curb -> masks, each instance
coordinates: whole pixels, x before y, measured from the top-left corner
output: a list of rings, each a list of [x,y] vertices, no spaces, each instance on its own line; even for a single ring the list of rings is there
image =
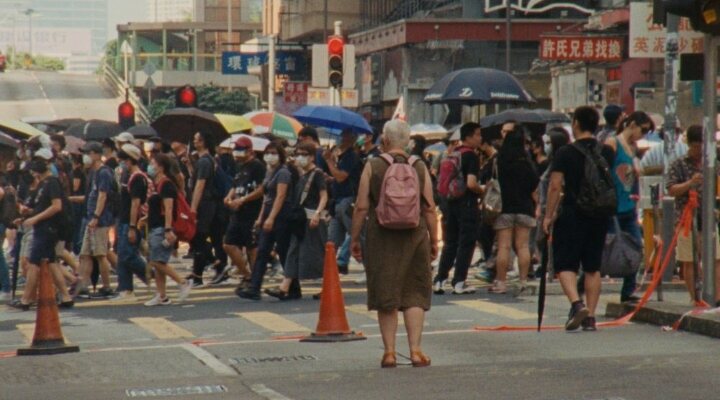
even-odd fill
[[[650,302],[645,306],[632,318],[632,321],[647,323],[660,326],[672,326],[685,314],[694,309],[691,306],[674,303],[660,302]],[[679,330],[716,338],[720,338],[720,316],[716,314],[703,314],[699,315],[689,315],[682,319]],[[613,319],[621,317],[631,312],[634,308],[632,304],[612,303],[608,303],[605,316]]]
[[[620,294],[623,282],[619,282],[607,283],[603,282],[601,293],[606,294]],[[670,292],[682,292],[687,290],[685,284],[681,282],[679,283],[663,283],[663,290]],[[546,295],[565,295],[559,283],[554,282],[552,283],[548,283],[546,287]],[[520,297],[526,297],[535,296],[539,287],[539,280],[535,280],[528,283],[530,291],[522,294]],[[638,288],[636,292],[639,293],[644,293],[647,289],[650,283],[645,283],[643,286]]]

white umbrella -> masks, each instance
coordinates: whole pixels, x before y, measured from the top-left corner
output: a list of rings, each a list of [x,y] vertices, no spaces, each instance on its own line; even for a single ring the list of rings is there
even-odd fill
[[[441,140],[447,138],[448,131],[442,126],[438,124],[429,124],[421,123],[410,126],[412,136],[423,136],[427,140]]]
[[[228,149],[233,149],[237,140],[241,137],[245,137],[250,139],[252,143],[253,147],[253,151],[264,151],[267,146],[270,142],[270,140],[261,137],[246,135],[248,134],[234,134],[229,138],[223,141],[220,145],[220,147]]]

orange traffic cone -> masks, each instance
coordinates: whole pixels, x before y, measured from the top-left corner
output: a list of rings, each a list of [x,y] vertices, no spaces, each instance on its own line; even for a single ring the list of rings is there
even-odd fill
[[[66,345],[61,330],[58,310],[55,298],[55,290],[47,259],[41,263],[39,270],[39,284],[38,305],[37,309],[35,331],[31,347],[17,350],[17,356],[28,355],[46,355],[66,353],[79,352],[79,347],[75,345]]]
[[[365,340],[365,337],[350,330],[345,311],[344,300],[341,289],[340,284],[338,267],[336,261],[335,248],[332,242],[326,243],[323,279],[322,295],[320,301],[320,309],[319,320],[315,332],[300,340],[303,342],[339,342],[361,340]]]

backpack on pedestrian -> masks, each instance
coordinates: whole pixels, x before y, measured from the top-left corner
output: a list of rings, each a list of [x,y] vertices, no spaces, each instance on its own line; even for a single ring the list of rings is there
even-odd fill
[[[185,197],[185,195],[178,190],[176,190],[177,196],[174,206],[173,225],[173,230],[179,241],[190,242],[193,238],[195,236],[197,223],[197,216],[192,210]],[[162,193],[163,185],[170,181],[168,179],[164,179],[159,183],[157,190],[158,193]],[[171,181],[170,184],[174,184]]]
[[[387,229],[398,230],[414,229],[420,225],[420,184],[418,174],[413,165],[421,159],[413,155],[408,158],[398,157],[385,153],[380,156],[389,165],[383,177],[378,203],[375,210],[379,225]],[[403,158],[402,162],[398,162],[396,158]]]
[[[437,191],[439,195],[448,200],[458,199],[464,196],[467,190],[467,183],[466,178],[462,171],[462,155],[473,150],[461,147],[446,156],[441,162],[439,170],[439,176],[437,186]]]
[[[497,158],[493,159],[492,176],[486,185],[486,190],[483,198],[482,207],[482,222],[488,225],[492,226],[495,222],[502,212],[502,200],[501,189],[498,176],[498,171]]]
[[[589,149],[581,144],[573,143],[571,146],[581,153],[584,157],[585,161],[583,176],[577,195],[576,202],[576,206],[579,213],[586,216],[600,219],[613,217],[617,211],[617,197],[614,183],[610,173],[610,168],[606,160],[601,153],[601,146],[599,143]]]

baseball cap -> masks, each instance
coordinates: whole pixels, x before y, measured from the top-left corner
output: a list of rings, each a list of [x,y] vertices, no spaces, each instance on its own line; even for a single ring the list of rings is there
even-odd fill
[[[103,146],[98,142],[94,141],[91,141],[86,143],[82,150],[84,154],[85,153],[88,153],[93,152],[98,154],[102,154],[103,150]]]
[[[142,153],[140,149],[136,146],[131,144],[124,144],[121,148],[122,152],[123,152],[136,161],[142,158]]]
[[[243,148],[249,150],[253,150],[253,145],[251,139],[245,136],[241,136],[235,143],[235,149]]]
[[[48,161],[52,159],[53,155],[52,151],[46,148],[41,148],[34,153],[34,157],[43,159],[44,160]]]
[[[117,142],[119,142],[130,143],[134,141],[134,137],[131,133],[127,132],[122,132],[113,139]]]

